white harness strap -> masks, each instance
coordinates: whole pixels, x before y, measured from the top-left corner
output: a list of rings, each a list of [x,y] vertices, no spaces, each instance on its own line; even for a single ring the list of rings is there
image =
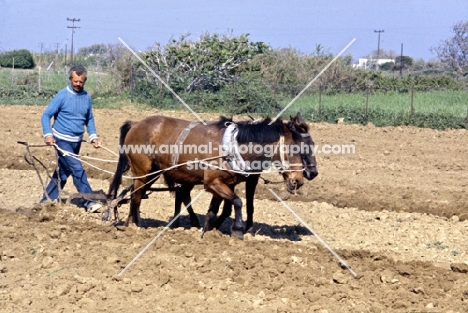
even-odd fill
[[[223,135],[222,144],[222,152],[226,155],[226,159],[229,164],[233,170],[238,171],[249,171],[252,169],[248,166],[247,166],[240,153],[238,143],[236,139],[238,132],[237,124],[233,123],[229,123]],[[248,173],[243,175],[248,176]]]
[[[289,169],[294,166],[302,166],[302,163],[289,163],[289,158],[286,157],[286,153],[290,151],[289,150],[285,145],[285,140],[284,136],[280,136],[280,138],[277,145],[275,149],[275,153],[279,153],[279,155],[281,163],[281,168],[277,168],[282,172],[285,170]]]
[[[284,144],[284,136],[280,136],[279,143],[279,147],[280,151],[279,151],[281,163],[284,168],[285,165],[285,160],[284,151],[285,153]]]
[[[281,163],[281,167],[273,166],[275,167],[282,173],[284,169],[286,169],[288,168],[288,164],[285,163],[285,151],[286,151],[284,142],[284,137],[285,136],[281,135],[275,149],[275,154],[278,153],[279,153],[279,155]]]
[[[182,146],[182,145],[189,133],[191,129],[192,129],[201,123],[198,122],[191,122],[186,128],[182,130],[182,131],[179,135],[175,143],[176,146],[178,147],[174,153],[172,157],[171,167],[177,165],[180,152],[183,147]],[[177,169],[177,168],[178,167],[174,168]]]
[[[246,163],[243,159],[239,151],[238,143],[236,139],[238,132],[237,124],[233,123],[229,123],[223,135],[222,144],[222,150],[223,154],[226,158],[226,160],[233,170],[242,172],[253,171]],[[275,153],[279,153],[281,163],[280,172],[287,170],[292,166],[302,166],[302,163],[294,163],[290,164],[287,155],[288,149],[285,145],[285,137],[281,135],[275,150]],[[244,173],[245,177],[249,175],[248,173]]]

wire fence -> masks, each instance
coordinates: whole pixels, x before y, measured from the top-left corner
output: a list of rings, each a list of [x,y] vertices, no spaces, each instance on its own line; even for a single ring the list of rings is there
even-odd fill
[[[455,119],[456,127],[464,127],[468,119],[468,90],[444,88],[436,85],[426,87],[397,83],[391,85],[355,84],[331,83],[325,84],[318,82],[303,93],[284,115],[299,111],[311,121],[323,121],[332,122],[339,118],[344,118],[345,122],[352,122],[397,125],[399,120],[408,121],[419,119],[422,127],[425,120],[436,120],[449,127],[453,126],[449,119]],[[276,115],[306,86],[299,84],[279,84],[259,79],[237,79],[224,83],[220,88],[205,88],[200,85],[188,90],[182,86],[173,85],[178,95],[197,112],[217,112],[231,114],[245,114]],[[149,75],[142,77],[130,74],[125,84],[123,78],[110,73],[89,70],[86,88],[100,108],[107,103],[126,99],[135,104],[140,103],[162,109],[183,109],[181,103],[159,82]],[[0,69],[0,104],[23,104],[46,105],[58,91],[69,83],[67,70],[22,70]]]
[[[454,89],[441,87],[436,85],[430,86],[407,85],[399,84],[375,86],[371,84],[325,84],[319,83],[307,89],[294,103],[291,109],[311,112],[315,120],[322,120],[325,115],[335,112],[343,114],[347,111],[359,111],[361,121],[368,121],[378,112],[383,112],[404,114],[408,119],[412,119],[419,114],[449,116],[460,118],[468,118],[468,89]],[[235,80],[226,84],[216,91],[199,86],[190,90],[182,89],[176,90],[178,94],[185,102],[202,111],[221,111],[235,114],[244,113],[275,114],[279,112],[286,106],[303,90],[306,85],[284,84],[278,84],[263,80]],[[163,85],[157,82],[144,80],[136,80],[131,83],[130,98],[136,102],[143,102],[159,108],[177,109],[181,103],[165,89]]]
[[[43,70],[41,67],[29,70],[0,68],[0,103],[5,104],[24,104],[43,105],[48,103],[55,94],[58,91],[66,86],[70,83],[67,69],[55,70]],[[91,94],[101,95],[110,94],[119,89],[117,80],[112,78],[108,73],[96,71],[88,71],[88,79],[86,85],[86,90]]]

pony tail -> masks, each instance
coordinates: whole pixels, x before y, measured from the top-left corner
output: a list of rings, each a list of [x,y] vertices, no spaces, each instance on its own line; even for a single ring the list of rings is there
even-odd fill
[[[117,192],[120,185],[122,181],[122,177],[125,172],[129,170],[130,166],[125,152],[120,148],[119,155],[117,167],[116,171],[111,182],[107,196],[108,199],[115,199],[117,196]],[[119,148],[123,146],[125,141],[126,136],[132,126],[133,122],[131,121],[127,121],[121,126],[120,131]]]

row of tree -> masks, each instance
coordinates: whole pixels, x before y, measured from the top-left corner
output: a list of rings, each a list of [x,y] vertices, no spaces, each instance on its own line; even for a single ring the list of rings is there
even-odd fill
[[[288,85],[293,86],[304,85],[322,69],[334,56],[319,44],[313,53],[305,54],[293,48],[273,49],[265,43],[250,41],[247,34],[236,36],[231,34],[221,35],[207,33],[194,40],[187,35],[172,40],[164,45],[157,43],[149,50],[141,53],[142,59],[174,89],[190,92],[195,90],[218,91],[228,84],[243,77],[256,77],[278,86]],[[397,57],[395,63],[381,65],[381,70],[392,71],[404,69],[424,71],[428,73],[442,72],[463,77],[468,74],[468,21],[455,24],[453,28],[453,36],[432,49],[438,56],[440,62],[415,60],[407,56]],[[96,44],[88,47],[80,48],[75,56],[75,63],[81,63],[95,70],[109,72],[119,78],[122,87],[130,87],[135,79],[154,81],[154,77],[133,56],[126,48],[120,45]],[[0,67],[32,68],[38,65],[44,67],[54,66],[62,68],[66,61],[63,55],[52,53],[46,53],[33,56],[26,50],[18,50],[0,54]],[[321,77],[322,84],[327,85],[331,82],[336,85],[350,85],[364,76],[351,68],[352,56],[348,55],[340,58]]]

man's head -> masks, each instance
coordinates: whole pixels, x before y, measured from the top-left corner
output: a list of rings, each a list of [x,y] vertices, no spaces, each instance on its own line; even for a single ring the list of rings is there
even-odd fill
[[[76,65],[71,68],[69,72],[69,77],[72,87],[75,92],[79,92],[83,91],[84,86],[87,79],[87,72],[84,66],[78,65]]]

